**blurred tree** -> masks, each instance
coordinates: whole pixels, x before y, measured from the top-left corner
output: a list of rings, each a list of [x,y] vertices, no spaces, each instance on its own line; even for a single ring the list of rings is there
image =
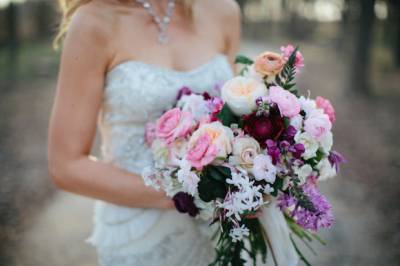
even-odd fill
[[[8,43],[8,51],[9,49],[8,58],[8,66],[9,76],[12,81],[15,77],[17,69],[18,46],[19,44],[18,37],[18,6],[11,1],[6,10],[6,23]]]
[[[359,0],[360,10],[360,14],[357,39],[355,49],[356,47],[354,62],[352,80],[351,85],[360,92],[368,94],[370,91],[369,84],[370,86],[369,77],[369,70],[371,55],[371,50],[373,38],[374,28],[375,14],[374,12],[375,0]]]
[[[389,0],[388,3],[388,17],[386,25],[387,29],[389,33],[393,38],[392,42],[390,42],[394,45],[392,47],[396,66],[400,68],[400,1],[398,0]]]

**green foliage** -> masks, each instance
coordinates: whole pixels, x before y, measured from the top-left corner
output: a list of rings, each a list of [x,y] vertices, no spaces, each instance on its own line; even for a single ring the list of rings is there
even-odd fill
[[[316,234],[304,229],[297,224],[292,217],[291,217],[286,214],[285,213],[285,218],[288,225],[293,235],[294,235],[304,243],[307,248],[309,248],[314,255],[316,255],[316,253],[310,245],[313,240],[317,240],[319,242],[323,245],[327,244],[318,236]],[[311,265],[308,260],[304,256],[291,235],[290,234],[290,238],[293,245],[296,251],[300,258],[307,266],[311,266]]]
[[[239,123],[239,118],[235,115],[227,104],[224,104],[224,105],[221,111],[217,114],[217,118],[221,121],[222,124],[228,127],[230,127],[230,125],[235,123]]]
[[[295,79],[296,69],[294,63],[295,65],[296,54],[298,50],[298,47],[296,47],[292,54],[289,57],[280,75],[276,79],[277,84],[283,88],[291,92],[297,96],[299,96],[297,89],[295,89],[295,84],[296,86]]]
[[[281,190],[283,186],[283,182],[284,180],[285,179],[277,177],[273,185],[272,184],[272,188],[275,190],[272,192],[271,191],[271,195],[275,197],[278,195],[279,190]]]
[[[233,225],[229,223],[224,223],[219,239],[217,243],[216,254],[216,259],[208,266],[242,266],[247,265],[245,260],[241,257],[242,251],[247,252],[253,261],[253,265],[255,266],[257,261],[257,257],[261,255],[261,258],[264,264],[266,262],[267,252],[267,246],[264,237],[263,229],[258,219],[244,219],[243,222],[248,229],[249,229],[248,246],[246,245],[244,240],[235,242],[233,242],[229,235],[229,232]]]
[[[243,55],[237,55],[235,59],[235,64],[240,64],[249,65],[253,64],[254,61],[248,57]]]
[[[200,176],[200,181],[198,185],[199,195],[202,200],[206,202],[209,202],[218,198],[224,198],[227,192],[227,188],[225,180],[231,176],[231,172],[229,168],[222,166],[207,165],[209,166],[205,166]]]
[[[316,156],[312,158],[305,161],[305,163],[311,165],[313,168],[316,167],[317,164],[321,161],[325,154],[321,149],[318,149],[316,153]]]

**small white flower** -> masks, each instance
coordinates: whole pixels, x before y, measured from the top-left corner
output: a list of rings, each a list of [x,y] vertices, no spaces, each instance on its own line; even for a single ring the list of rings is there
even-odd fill
[[[247,228],[243,225],[240,226],[242,227],[236,227],[231,229],[229,233],[230,237],[231,237],[233,242],[241,241],[244,237],[248,237],[249,235],[249,229]]]
[[[300,180],[301,184],[304,184],[309,176],[310,176],[313,170],[311,166],[307,164],[302,165],[304,166],[298,167],[294,167],[294,172],[298,177]]]
[[[264,188],[264,191],[263,192],[268,195],[270,195],[273,191],[274,193],[274,188],[268,184],[266,184]]]
[[[303,126],[303,116],[299,114],[295,116],[290,119],[290,125],[293,126],[298,132]]]
[[[327,179],[332,178],[336,175],[336,171],[335,167],[332,166],[328,158],[324,158],[317,164],[317,168],[319,171],[319,177],[318,179],[322,181]]]
[[[177,106],[177,107],[181,107],[182,111],[191,112],[193,115],[195,120],[199,121],[203,118],[210,114],[210,111],[208,107],[207,103],[204,99],[203,96],[195,94],[191,94],[189,95],[185,95],[178,101]]]
[[[319,147],[318,142],[309,134],[305,132],[302,133],[298,132],[295,136],[294,140],[295,138],[296,143],[300,143],[304,145],[305,151],[302,156],[305,160],[312,158],[316,156],[316,153]]]
[[[200,180],[198,176],[195,172],[191,171],[191,166],[189,162],[185,160],[182,160],[180,164],[180,168],[177,173],[177,176],[179,183],[180,181],[185,191],[192,195],[195,195],[197,191],[198,184]]]
[[[323,111],[321,109],[317,108],[316,102],[313,100],[309,98],[304,98],[306,97],[302,96],[299,98],[300,106],[301,104],[301,109],[305,112],[306,116],[304,117],[307,118],[311,116],[311,115],[317,112],[319,113],[323,113]]]
[[[158,179],[156,174],[156,170],[151,167],[152,166],[148,166],[144,168],[143,169],[141,174],[145,184],[147,186],[153,187],[154,189],[159,190],[161,187],[161,183],[160,179]]]
[[[272,159],[269,155],[259,154],[254,158],[253,173],[256,180],[261,181],[259,180],[264,180],[270,183],[274,183],[276,178],[277,169],[276,168],[272,163]]]
[[[159,139],[155,139],[152,144],[151,148],[155,161],[160,164],[165,164],[168,162],[169,158],[169,150],[167,144],[163,142],[163,141]]]
[[[321,138],[320,143],[322,149],[326,154],[330,154],[329,153],[332,147],[333,143],[333,136],[332,132],[329,131]]]

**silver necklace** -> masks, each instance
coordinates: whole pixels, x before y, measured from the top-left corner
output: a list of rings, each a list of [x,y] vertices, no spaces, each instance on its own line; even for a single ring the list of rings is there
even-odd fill
[[[165,16],[161,17],[156,14],[153,7],[150,2],[149,2],[145,0],[137,0],[135,1],[143,6],[143,7],[152,18],[156,24],[159,30],[158,41],[161,44],[165,44],[168,42],[167,29],[172,17],[175,5],[175,0],[168,0],[167,8]]]

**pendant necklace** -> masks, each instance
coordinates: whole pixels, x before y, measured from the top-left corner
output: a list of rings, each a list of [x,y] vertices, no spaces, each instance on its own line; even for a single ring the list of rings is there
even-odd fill
[[[167,44],[168,40],[167,32],[169,23],[170,23],[172,15],[174,10],[175,4],[175,0],[168,0],[167,8],[165,16],[158,16],[155,12],[153,7],[150,2],[149,2],[145,0],[137,0],[135,1],[143,6],[143,7],[152,18],[157,26],[159,33],[158,38],[158,42],[161,44]]]

